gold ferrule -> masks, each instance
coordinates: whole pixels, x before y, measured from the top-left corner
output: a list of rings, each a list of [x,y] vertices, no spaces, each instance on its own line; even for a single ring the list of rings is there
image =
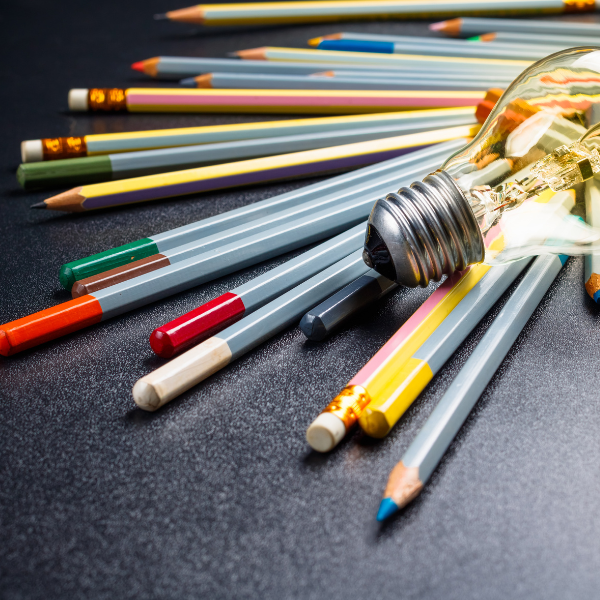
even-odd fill
[[[98,111],[118,111],[127,109],[126,98],[126,94],[124,89],[116,88],[95,88],[88,91],[88,104],[89,110]]]
[[[565,7],[565,12],[589,12],[595,10],[595,0],[563,0]]]
[[[348,386],[321,412],[326,413],[332,413],[342,420],[347,430],[355,424],[371,400],[367,391],[362,386]]]
[[[73,136],[71,137],[49,138],[41,139],[44,160],[52,160],[87,156],[87,147],[84,137]]]

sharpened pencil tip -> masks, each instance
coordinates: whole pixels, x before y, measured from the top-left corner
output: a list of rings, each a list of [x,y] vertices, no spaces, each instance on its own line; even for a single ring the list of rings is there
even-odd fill
[[[154,14],[154,20],[168,20],[169,17],[168,17],[167,13],[163,13],[161,14]]]
[[[43,200],[42,202],[31,205],[30,208],[37,209],[46,209],[47,207],[46,203]]]
[[[143,61],[139,61],[131,64],[131,67],[132,69],[143,73],[144,71],[144,63]]]
[[[193,77],[189,77],[191,78],[185,78],[180,80],[179,83],[181,86],[190,87],[197,87],[197,83],[195,78]]]
[[[382,522],[397,512],[399,509],[398,505],[390,498],[384,498],[381,502],[376,518],[378,522]]]

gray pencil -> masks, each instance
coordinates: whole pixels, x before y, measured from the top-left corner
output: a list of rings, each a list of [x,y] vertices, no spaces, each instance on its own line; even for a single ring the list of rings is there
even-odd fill
[[[433,80],[448,81],[459,77],[462,82],[469,83],[478,83],[486,84],[488,88],[496,86],[507,86],[514,80],[513,76],[500,73],[467,73],[456,75],[441,71],[437,72],[429,71],[418,73],[399,73],[386,71],[374,70],[368,72],[364,71],[356,71],[352,67],[320,72],[313,74],[310,78],[322,77],[343,78],[352,78],[364,80],[373,79],[385,79],[389,81],[403,81],[408,78],[416,82],[418,81],[425,82]]]
[[[60,281],[66,289],[71,290],[74,282],[158,253],[198,240],[208,235],[220,232],[328,194],[339,193],[341,199],[348,199],[347,190],[393,172],[402,177],[404,169],[411,170],[423,161],[438,160],[440,165],[446,157],[465,145],[466,140],[462,138],[439,144],[341,175],[236,209],[204,219],[158,234],[154,235],[96,254],[64,264],[60,270]]]
[[[496,33],[486,33],[471,39],[495,45],[498,44],[520,44],[557,46],[561,48],[566,48],[587,45],[597,45],[600,41],[600,35],[587,35],[574,36],[534,33],[517,33],[500,31]]]
[[[133,389],[134,400],[139,407],[145,410],[154,411],[228,364],[297,321],[310,306],[328,296],[368,270],[362,258],[362,251],[358,250],[349,256],[316,275],[213,337],[181,355],[152,373],[138,380]]]
[[[379,79],[374,78],[352,77],[318,77],[302,75],[276,75],[232,73],[212,73],[192,78],[180,80],[180,84],[185,86],[212,89],[311,89],[368,90],[399,90],[484,91],[493,85],[502,85],[501,79],[492,81],[492,85],[486,80],[482,81],[475,78],[463,79],[459,76],[455,77],[414,77],[390,78],[386,76]]]
[[[18,182],[26,189],[84,184],[142,176],[265,156],[309,150],[428,131],[440,128],[439,119],[433,118],[429,123],[419,117],[415,122],[408,119],[392,121],[378,126],[354,127],[336,131],[320,131],[221,143],[207,144],[133,152],[120,152],[107,155],[20,164],[17,173]],[[443,128],[477,123],[474,114],[466,114],[444,119]],[[474,85],[473,89],[477,88],[483,90],[490,86]]]
[[[563,20],[553,21],[485,18],[472,18],[461,18],[435,23],[429,26],[431,30],[445,33],[452,36],[468,37],[492,32],[533,33],[537,34],[566,35],[585,35],[592,36],[600,34],[600,24],[594,23],[583,23]]]
[[[80,297],[169,266],[223,247],[253,236],[257,244],[262,244],[260,237],[255,237],[261,233],[273,232],[275,228],[282,228],[282,244],[284,241],[286,226],[293,228],[298,220],[308,217],[318,212],[323,216],[328,211],[339,215],[336,226],[346,228],[359,221],[367,218],[374,203],[392,187],[398,187],[400,183],[418,174],[427,173],[439,166],[439,157],[434,157],[410,168],[403,169],[401,173],[393,172],[349,188],[342,193],[335,193],[321,196],[314,199],[227,230],[203,237],[197,240],[98,274],[75,282],[72,288],[72,297]],[[322,225],[316,225],[316,229],[327,236],[327,229],[322,229]]]
[[[353,314],[395,289],[399,286],[372,269],[309,311],[302,317],[299,327],[306,337],[312,341],[321,341]]]
[[[440,461],[472,409],[534,311],[561,270],[567,258],[563,256],[542,256],[537,258],[517,288],[490,327],[462,369],[398,464],[392,470],[377,517],[379,521],[384,520],[406,505],[418,495]]]

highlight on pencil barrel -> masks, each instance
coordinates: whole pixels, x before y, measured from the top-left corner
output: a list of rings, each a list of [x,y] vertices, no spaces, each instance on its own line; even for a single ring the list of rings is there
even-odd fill
[[[204,219],[155,235],[64,264],[59,270],[59,279],[62,286],[70,291],[75,282],[156,254],[163,253],[174,248],[249,222],[256,219],[264,218],[281,210],[328,195],[335,194],[339,201],[351,199],[355,193],[363,193],[365,187],[370,187],[376,179],[392,174],[402,177],[406,169],[410,170],[411,166],[443,161],[445,157],[464,145],[466,140],[459,138],[377,163],[307,186]]]
[[[297,321],[310,306],[331,294],[368,270],[362,259],[362,252],[358,250],[350,255],[292,289],[226,329],[217,335],[205,341],[177,357],[162,367],[142,378],[134,385],[132,394],[136,403],[143,410],[154,411],[258,345]]]

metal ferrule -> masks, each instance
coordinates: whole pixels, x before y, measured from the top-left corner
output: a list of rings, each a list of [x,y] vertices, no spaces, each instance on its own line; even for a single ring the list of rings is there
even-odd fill
[[[464,270],[468,265],[483,262],[485,249],[482,234],[475,217],[463,193],[445,171],[439,170],[427,176],[422,182],[415,182],[408,188],[402,188],[396,193],[389,194],[375,203],[369,218],[363,256],[366,264],[389,279],[408,287],[426,287],[432,281],[438,281],[445,275]]]
[[[347,386],[322,412],[325,413],[329,412],[335,415],[342,420],[347,430],[351,428],[356,423],[371,399],[367,392],[362,386]]]

